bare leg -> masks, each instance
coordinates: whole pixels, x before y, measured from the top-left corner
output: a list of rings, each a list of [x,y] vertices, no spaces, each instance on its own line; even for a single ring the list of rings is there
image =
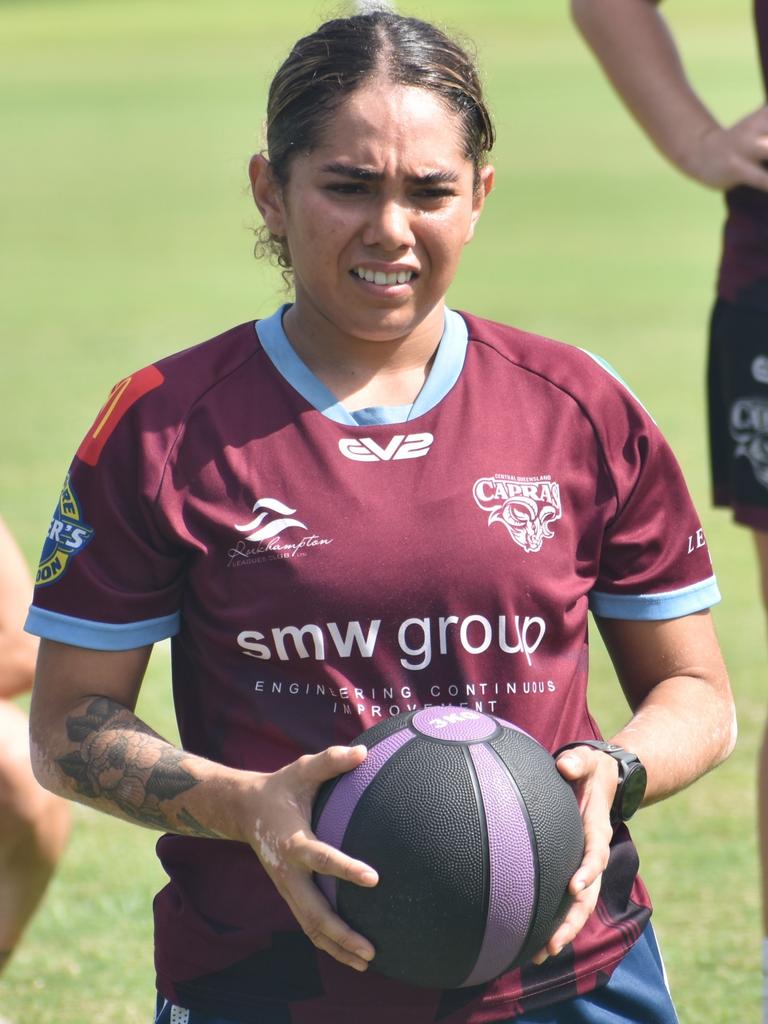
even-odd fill
[[[758,812],[759,844],[761,863],[763,934],[768,938],[768,723],[764,729],[759,755],[758,770]],[[768,613],[768,532],[755,531],[753,532],[760,568],[763,604]]]
[[[15,705],[0,699],[0,973],[10,956],[42,896],[64,847],[69,829],[69,808],[66,802],[43,790],[34,779],[30,765],[27,718]]]

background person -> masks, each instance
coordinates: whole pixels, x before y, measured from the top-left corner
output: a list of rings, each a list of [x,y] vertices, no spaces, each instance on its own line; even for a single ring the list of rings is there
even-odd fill
[[[11,700],[32,688],[38,641],[22,629],[32,589],[32,582],[22,555],[5,522],[0,520],[0,696],[0,973],[8,961],[45,890],[65,845],[70,817],[68,804],[40,787],[33,775],[30,759],[27,717]]]
[[[571,0],[573,18],[623,101],[654,144],[678,169],[701,184],[724,191],[727,206],[716,298],[710,324],[708,397],[712,483],[715,506],[731,507],[735,521],[751,529],[760,573],[763,603],[768,609],[768,108],[764,102],[730,127],[721,125],[689,82],[674,37],[653,0]],[[759,759],[758,811],[762,869],[764,1020],[768,1022],[768,733],[764,732]],[[754,21],[763,82],[768,88],[768,0],[753,0]]]
[[[295,300],[273,313],[139,371],[117,384],[71,464],[44,549],[29,628],[43,636],[32,713],[36,772],[51,789],[117,816],[166,832],[157,849],[171,881],[154,902],[159,1021],[220,1021],[404,1022],[506,1020],[672,1023],[676,1020],[649,920],[650,905],[627,828],[618,768],[587,709],[587,612],[597,615],[633,713],[614,740],[646,765],[646,803],[671,795],[727,756],[735,739],[731,693],[707,608],[719,598],[700,525],[671,452],[641,405],[598,361],[579,350],[446,308],[445,295],[493,186],[493,129],[474,66],[464,51],[428,23],[381,12],[330,22],[297,43],[271,83],[266,151],[251,160],[252,193],[266,225],[262,246],[293,272]],[[479,678],[490,688],[485,709],[515,721],[552,750],[575,743],[557,762],[578,793],[586,835],[585,857],[571,884],[574,904],[535,962],[473,989],[442,992],[405,986],[366,971],[375,950],[332,912],[312,879],[316,872],[375,886],[376,871],[317,841],[310,831],[311,804],[320,783],[362,762],[364,749],[339,746],[392,710],[383,693],[426,705],[446,682],[466,689]],[[172,636],[174,694],[183,751],[166,742],[133,713],[152,643]],[[526,695],[522,683],[534,677],[550,683]]]

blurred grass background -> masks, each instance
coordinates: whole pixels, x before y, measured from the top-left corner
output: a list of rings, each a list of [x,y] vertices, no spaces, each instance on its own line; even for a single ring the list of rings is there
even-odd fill
[[[259,145],[267,83],[293,39],[340,9],[314,0],[269,5],[261,0],[0,0],[0,233],[0,280],[3,284],[0,507],[34,564],[69,460],[113,383],[142,364],[272,310],[283,297],[278,273],[250,258],[255,215],[247,190],[247,159]],[[703,397],[706,325],[718,252],[722,200],[678,176],[652,151],[610,92],[568,20],[567,5],[531,0],[412,0],[400,9],[439,22],[475,40],[498,127],[497,184],[450,298],[453,305],[587,347],[608,359],[648,405],[676,449],[702,513],[724,598],[715,615],[738,700],[742,735],[729,763],[673,800],[643,812],[633,827],[682,1024],[737,1024],[758,1019],[760,926],[754,827],[755,757],[765,709],[765,631],[748,535],[709,508]],[[152,1014],[151,898],[164,879],[154,859],[154,835],[77,807],[73,836],[60,872],[0,985],[0,1012],[19,1024],[147,1024]],[[664,9],[677,31],[693,78],[722,120],[734,120],[761,102],[748,0],[677,0]],[[155,727],[173,736],[167,654],[161,647],[154,655],[139,710]],[[626,712],[595,630],[592,704],[606,731],[617,727]]]

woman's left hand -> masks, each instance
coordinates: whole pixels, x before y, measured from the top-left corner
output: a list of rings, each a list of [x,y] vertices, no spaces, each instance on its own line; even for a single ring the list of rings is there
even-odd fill
[[[614,797],[618,780],[618,766],[614,759],[600,751],[584,746],[570,749],[557,759],[557,767],[563,777],[573,786],[582,818],[585,842],[583,859],[568,886],[573,900],[565,918],[541,951],[532,958],[534,963],[541,964],[550,956],[556,956],[582,929],[597,904],[603,873],[608,864],[609,848],[613,830],[610,821],[610,810]]]

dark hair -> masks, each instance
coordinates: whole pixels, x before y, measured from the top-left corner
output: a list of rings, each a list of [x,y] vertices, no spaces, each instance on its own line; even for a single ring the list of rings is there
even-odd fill
[[[475,187],[479,188],[481,168],[494,143],[495,133],[473,57],[460,45],[430,23],[383,9],[328,21],[296,43],[274,77],[269,90],[266,129],[267,154],[277,182],[284,187],[288,182],[291,162],[297,153],[311,151],[342,101],[376,74],[381,74],[394,84],[420,87],[436,93],[462,120],[465,154],[475,168]],[[256,255],[270,253],[285,270],[292,266],[285,242],[264,229],[257,231]]]

